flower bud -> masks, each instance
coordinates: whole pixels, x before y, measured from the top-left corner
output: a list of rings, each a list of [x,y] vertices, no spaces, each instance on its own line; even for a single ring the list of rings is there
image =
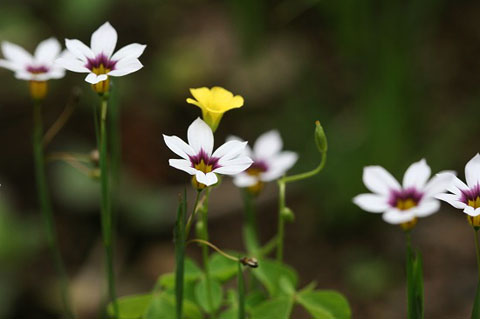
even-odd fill
[[[317,148],[321,154],[326,152],[328,148],[327,139],[324,131],[323,128],[318,120],[315,123],[316,126],[314,135]]]
[[[44,99],[46,95],[48,90],[48,86],[46,81],[30,81],[29,84],[29,88],[31,97],[35,100],[42,100]]]
[[[288,207],[284,207],[282,210],[281,214],[283,219],[289,222],[293,222],[295,218],[293,211],[289,208]]]
[[[244,257],[240,259],[241,264],[245,266],[248,266],[252,268],[257,268],[258,266],[258,260],[255,258]]]

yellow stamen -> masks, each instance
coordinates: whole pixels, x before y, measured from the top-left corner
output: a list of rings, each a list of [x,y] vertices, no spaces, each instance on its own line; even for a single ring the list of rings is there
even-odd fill
[[[404,231],[408,231],[414,228],[416,225],[418,221],[418,218],[415,217],[415,218],[408,222],[407,222],[400,224],[400,226]]]
[[[31,97],[35,100],[43,100],[45,97],[47,93],[48,86],[46,81],[30,81],[29,86],[30,93]]]
[[[467,219],[470,225],[476,228],[479,227],[480,227],[480,215],[478,216],[474,216],[476,217],[468,215],[467,214]]]
[[[258,196],[264,187],[264,183],[259,180],[258,178],[262,172],[260,169],[256,168],[248,168],[246,172],[247,174],[257,178],[257,183],[254,184],[254,185],[247,187],[247,191],[253,195]]]
[[[409,198],[405,199],[399,199],[396,204],[396,207],[400,210],[407,210],[416,206],[417,206],[417,203],[412,199]]]
[[[474,199],[476,200],[468,200],[468,205],[474,208],[474,209],[479,208],[480,208],[480,196],[478,196]]]
[[[108,76],[107,74],[107,79],[105,80],[92,85],[93,90],[98,93],[101,94],[105,93],[109,91],[109,87],[110,81]],[[110,69],[106,68],[105,68],[103,64],[100,64],[100,66],[92,68],[92,72],[97,75],[106,74],[111,71]]]
[[[204,162],[203,158],[200,162],[200,163],[194,165],[194,168],[205,173],[205,174],[210,172],[213,170],[213,166],[212,165],[208,165]],[[205,185],[205,184],[200,183],[197,181],[195,176],[193,176],[192,179],[192,186],[198,190],[201,190],[208,186]]]

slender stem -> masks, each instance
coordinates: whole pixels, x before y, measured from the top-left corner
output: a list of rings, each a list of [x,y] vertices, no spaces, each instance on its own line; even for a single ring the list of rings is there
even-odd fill
[[[480,250],[479,243],[478,232],[478,228],[474,228],[474,232],[475,244],[476,252],[477,264],[478,270],[479,282],[480,280]]]
[[[242,270],[242,266],[239,262],[238,267],[238,272],[237,276],[238,286],[238,319],[245,319],[245,284]]]
[[[212,313],[211,314],[212,318],[216,317],[214,313],[212,292],[211,279],[209,268],[208,251],[208,246],[202,244],[202,255],[205,273],[206,278],[207,292],[207,301],[210,309]],[[206,193],[202,211],[202,222],[203,226],[202,231],[203,229],[202,239],[207,242],[209,241],[208,228],[208,197],[211,189],[207,189],[207,193]]]
[[[219,248],[213,244],[207,241],[200,239],[192,239],[187,242],[187,245],[191,243],[197,243],[208,246],[217,252],[224,257],[228,259],[236,262],[240,262],[240,259],[228,254],[224,252]]]
[[[271,253],[275,247],[277,247],[278,243],[278,238],[276,234],[272,239],[270,239],[257,253],[259,258],[267,255]]]
[[[70,103],[69,102],[61,114],[51,127],[48,129],[43,138],[43,142],[44,146],[47,146],[64,126],[67,122],[73,113],[74,109],[75,111],[76,104]]]
[[[322,152],[322,158],[320,164],[314,169],[310,171],[290,176],[286,176],[280,179],[279,182],[287,183],[302,180],[308,178],[309,178],[319,173],[324,167],[326,163],[327,157],[327,155],[325,151],[323,154]]]
[[[68,278],[61,255],[55,225],[52,208],[51,206],[46,178],[43,148],[43,134],[41,110],[41,105],[39,101],[36,101],[34,107],[34,119],[33,142],[35,169],[38,197],[40,204],[42,214],[45,224],[47,239],[52,255],[56,269],[60,278],[62,301],[66,318],[74,318],[70,302],[70,298],[68,286]]]
[[[109,189],[109,175],[107,159],[107,130],[106,126],[108,101],[107,97],[102,96],[101,103],[100,134],[100,157],[101,191],[101,218],[103,239],[106,257],[106,270],[108,278],[108,288],[110,300],[112,302],[114,311],[114,318],[119,318],[119,313],[116,297],[115,286],[115,280],[113,262],[112,216]]]
[[[247,190],[243,190],[244,208],[245,215],[244,216],[245,220],[244,233],[244,240],[248,249],[256,251],[259,249],[260,244],[259,244],[257,224],[256,221],[254,202],[254,196],[249,192]]]
[[[277,249],[276,258],[278,261],[282,261],[283,257],[284,232],[285,224],[285,220],[282,213],[285,208],[285,195],[286,183],[282,180],[284,179],[280,179],[278,182],[279,192],[279,213],[278,218],[277,241]]]
[[[185,239],[189,239],[188,238],[190,232],[191,226],[198,210],[200,194],[201,194],[202,190],[198,190],[196,194],[196,196],[194,204],[192,213],[188,219],[186,226],[185,233]]]

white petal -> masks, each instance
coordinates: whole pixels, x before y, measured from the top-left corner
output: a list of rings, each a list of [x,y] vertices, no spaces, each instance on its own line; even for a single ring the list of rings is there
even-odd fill
[[[255,185],[258,181],[258,177],[257,179],[255,176],[244,173],[241,173],[234,176],[233,183],[238,187],[247,187]]]
[[[471,206],[466,206],[464,209],[464,213],[468,214],[470,216],[475,217],[479,215],[480,215],[480,208],[475,209]]]
[[[64,77],[65,75],[65,69],[61,68],[55,68],[46,73],[46,74],[49,79],[59,79]]]
[[[246,147],[247,143],[248,142],[233,141],[229,141],[224,144],[217,149],[212,155],[212,157],[220,158],[219,162],[220,166],[222,162],[230,160],[238,156],[244,152],[244,148]]]
[[[139,43],[134,43],[125,46],[118,50],[111,58],[111,60],[116,61],[118,61],[124,59],[136,59],[140,57],[143,53],[146,47],[146,45],[138,44]]]
[[[64,68],[68,70],[73,72],[86,73],[90,73],[91,71],[87,68],[85,67],[85,63],[80,60],[79,60],[72,54],[66,54],[61,57],[56,60],[55,59],[55,64],[59,65]]]
[[[25,70],[25,66],[22,64],[16,63],[12,61],[8,60],[5,60],[1,59],[0,62],[0,67],[2,67],[10,70],[15,71]]]
[[[3,42],[2,43],[2,52],[4,56],[7,60],[9,60],[22,67],[24,67],[29,64],[33,63],[33,58],[31,54],[21,47],[15,44],[5,41]]]
[[[94,84],[98,83],[102,81],[104,81],[109,77],[105,74],[103,74],[97,75],[93,73],[89,73],[85,79],[85,81],[89,83]]]
[[[438,211],[440,207],[440,203],[439,201],[434,199],[429,199],[431,200],[422,200],[419,205],[413,209],[414,211],[416,216],[421,217],[425,217],[430,215]]]
[[[243,156],[227,161],[225,161],[220,168],[213,170],[213,172],[226,175],[234,175],[239,173],[242,172],[250,167],[253,162],[250,158]]]
[[[214,139],[213,134],[211,129],[204,121],[198,118],[189,126],[187,133],[188,142],[195,152],[195,155],[199,153],[202,148],[204,152],[211,156],[213,148]]]
[[[251,158],[254,159],[255,157],[251,148],[250,145],[247,145],[244,149],[243,153],[241,154],[243,155]],[[236,136],[230,135],[226,138],[226,139],[227,142],[232,141],[238,141],[243,142],[246,141]]]
[[[467,183],[467,185],[471,188],[475,187],[476,186],[480,183],[480,154],[477,153],[466,165],[465,170],[465,175]]]
[[[466,191],[470,189],[469,188],[465,183],[455,176],[455,177],[452,182],[447,189],[449,191],[455,194],[460,195],[462,194],[462,191]]]
[[[123,59],[118,62],[115,66],[114,70],[109,72],[108,74],[112,76],[122,76],[135,72],[139,70],[143,67],[142,63],[137,59]]]
[[[433,196],[439,193],[445,192],[452,184],[453,183],[456,176],[451,172],[440,172],[435,175],[426,185],[424,189],[425,194],[424,196],[428,197]]]
[[[22,80],[26,80],[31,81],[29,80],[34,80],[34,75],[31,73],[23,70],[19,70],[21,71],[18,71],[14,74],[15,78]]]
[[[189,156],[193,156],[196,154],[195,153],[191,147],[186,143],[182,140],[176,136],[171,136],[163,135],[164,140],[167,146],[176,154],[186,160],[189,160]]]
[[[59,54],[61,50],[61,46],[57,39],[52,37],[41,42],[36,48],[34,56],[35,62],[40,64],[44,63],[49,65],[52,64]]]
[[[283,146],[283,143],[279,133],[277,130],[272,130],[261,135],[256,141],[253,148],[254,154],[257,159],[267,159],[281,150]]]
[[[411,210],[401,210],[403,211],[393,208],[385,212],[382,216],[384,221],[385,221],[391,224],[398,224],[405,223],[411,221],[416,217],[414,211],[410,209]]]
[[[459,195],[454,194],[450,194],[443,193],[435,195],[435,198],[442,200],[448,203],[454,207],[458,209],[464,209],[467,205],[459,200]]]
[[[267,182],[272,181],[277,179],[283,175],[295,164],[298,159],[298,155],[295,152],[285,151],[277,155],[274,155],[274,157],[267,161],[268,171],[261,174],[261,180]]]
[[[92,34],[91,39],[91,47],[96,57],[97,56],[102,53],[109,57],[111,56],[115,48],[117,41],[117,33],[115,29],[111,26],[108,21],[101,26]]]
[[[383,196],[374,194],[361,194],[353,197],[353,202],[362,209],[369,212],[376,213],[380,213],[384,212],[390,208],[387,198]]]
[[[391,190],[398,190],[401,188],[400,185],[390,173],[380,166],[368,166],[364,168],[363,175],[363,181],[366,187],[371,191],[375,193],[385,195],[389,195]]]
[[[96,57],[95,56],[91,49],[82,42],[78,40],[74,39],[65,39],[65,44],[69,52],[75,56],[77,58],[86,63],[88,58],[89,59],[93,59]]]
[[[417,189],[422,189],[430,176],[431,170],[424,159],[419,161],[412,164],[407,170],[404,176],[403,181],[403,187],[406,188],[414,187]]]
[[[207,186],[210,186],[215,184],[218,182],[218,178],[217,177],[214,173],[210,172],[206,174],[202,172],[197,170],[196,173],[196,178],[197,182],[204,184]]]
[[[190,161],[181,159],[171,159],[170,158],[169,163],[170,166],[186,172],[191,175],[195,175],[197,170],[192,167]]]

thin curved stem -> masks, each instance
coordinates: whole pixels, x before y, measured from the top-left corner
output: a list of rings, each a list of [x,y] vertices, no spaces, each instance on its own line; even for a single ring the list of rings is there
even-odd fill
[[[55,225],[46,179],[43,146],[43,134],[41,110],[41,105],[39,101],[36,101],[34,107],[34,119],[33,142],[35,169],[38,197],[43,217],[46,230],[47,239],[52,255],[56,269],[60,278],[62,301],[66,318],[74,318],[70,302],[70,296],[68,286],[68,278],[61,255]]]
[[[196,196],[194,204],[192,213],[189,217],[186,225],[185,232],[185,239],[189,239],[188,238],[190,232],[191,226],[198,210],[199,204],[199,200],[202,190],[198,190],[196,194]]]
[[[477,264],[478,270],[479,282],[480,280],[480,251],[478,233],[478,229],[474,228],[474,234],[475,244],[476,252]]]
[[[279,193],[279,212],[278,216],[277,237],[277,247],[276,258],[279,262],[283,260],[284,233],[285,225],[285,219],[282,214],[285,207],[285,197],[286,183],[281,180],[278,181]]]
[[[326,164],[327,156],[326,152],[325,152],[323,153],[322,154],[322,158],[320,164],[314,169],[310,171],[294,175],[289,176],[285,176],[280,179],[279,178],[279,182],[286,183],[288,183],[305,179],[309,178],[321,172],[325,165]]]

